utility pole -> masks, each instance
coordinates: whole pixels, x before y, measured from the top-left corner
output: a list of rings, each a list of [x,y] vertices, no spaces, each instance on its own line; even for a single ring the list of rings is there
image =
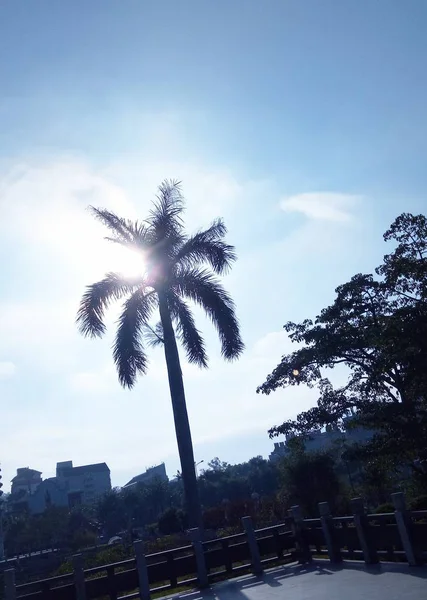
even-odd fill
[[[3,561],[5,559],[4,548],[3,522],[3,500],[2,498],[3,494],[3,490],[1,489],[3,486],[2,480],[1,467],[0,468],[0,561]]]

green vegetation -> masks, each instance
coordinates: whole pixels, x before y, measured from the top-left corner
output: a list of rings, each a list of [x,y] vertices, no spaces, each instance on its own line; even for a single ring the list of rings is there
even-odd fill
[[[372,440],[359,450],[358,456],[369,466],[366,473],[370,471],[377,482],[380,474],[386,491],[402,469],[411,469],[418,479],[416,483],[420,491],[427,486],[427,218],[422,215],[401,214],[384,235],[384,240],[394,243],[394,250],[385,258],[374,274],[357,274],[350,281],[336,288],[336,298],[332,305],[323,309],[314,322],[308,318],[301,323],[286,323],[285,328],[291,340],[300,345],[299,349],[285,356],[257,391],[268,394],[278,388],[304,384],[317,387],[319,391],[317,406],[270,430],[270,435],[291,434],[309,436],[311,431],[320,427],[363,427],[374,432]],[[349,373],[347,384],[336,389],[325,376],[325,371],[344,364]]]
[[[93,546],[97,539],[97,523],[92,520],[93,511],[87,508],[70,511],[64,508],[51,506],[41,515],[30,515],[26,512],[14,513],[6,513],[3,524],[5,536],[5,549],[8,556],[13,556],[36,551],[50,549],[67,548],[71,551],[75,551],[82,547]]]

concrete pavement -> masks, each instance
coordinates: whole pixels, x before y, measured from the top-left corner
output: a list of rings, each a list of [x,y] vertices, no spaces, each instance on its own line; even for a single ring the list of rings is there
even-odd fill
[[[266,571],[262,577],[246,576],[226,581],[215,585],[208,590],[182,593],[171,597],[176,600],[322,600],[427,600],[427,567],[410,567],[406,565],[385,564],[369,567],[349,562],[340,567],[332,567],[329,562],[317,561],[313,566],[305,567],[294,565],[279,567]]]

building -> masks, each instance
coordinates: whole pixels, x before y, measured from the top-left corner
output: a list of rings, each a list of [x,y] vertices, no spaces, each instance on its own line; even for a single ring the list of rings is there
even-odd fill
[[[41,514],[48,508],[52,506],[58,507],[71,508],[68,495],[66,489],[60,487],[60,486],[55,478],[49,478],[42,481],[35,492],[25,498],[26,507],[31,514]]]
[[[60,487],[65,487],[73,501],[82,504],[89,504],[111,489],[111,485],[110,470],[105,462],[94,464],[74,467],[71,461],[57,463],[56,474],[56,479]]]
[[[30,494],[34,493],[42,481],[41,472],[35,470],[28,467],[22,468],[17,468],[17,475],[12,479],[11,484],[11,493],[16,494],[24,492]]]
[[[345,443],[349,445],[356,443],[363,444],[370,440],[374,432],[361,428],[349,428],[344,431],[331,427],[324,431],[320,430],[313,430],[307,437],[304,442],[304,447],[307,452],[321,452],[333,448],[334,444],[340,443]],[[268,458],[272,461],[277,460],[287,455],[290,451],[288,445],[289,440],[295,437],[291,434],[286,436],[286,442],[274,442],[274,449]]]
[[[160,479],[162,481],[168,481],[165,465],[164,463],[159,464],[161,465],[154,466],[148,469],[144,472],[132,478],[128,483],[123,486],[125,488],[141,483],[145,484],[156,479]]]
[[[57,462],[56,477],[42,480],[39,471],[33,471],[40,476],[36,485],[24,487],[24,479],[29,477],[28,474],[23,474],[24,469],[18,469],[17,475],[12,482],[12,490],[10,501],[16,510],[28,509],[31,514],[39,514],[43,512],[50,506],[55,506],[71,508],[81,505],[85,505],[93,503],[102,495],[111,489],[110,471],[106,463],[100,463],[74,467],[72,461]],[[14,483],[18,477],[18,488]]]
[[[270,453],[269,458],[270,461],[274,462],[285,456],[289,453],[289,450],[286,444],[287,443],[282,441],[280,442],[274,442],[274,448],[272,452]]]

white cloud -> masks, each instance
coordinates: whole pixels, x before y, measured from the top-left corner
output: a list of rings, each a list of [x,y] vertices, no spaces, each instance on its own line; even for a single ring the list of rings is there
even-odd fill
[[[328,192],[314,192],[310,193],[304,193],[281,199],[280,206],[285,212],[298,212],[303,214],[310,219],[340,222],[345,222],[349,221],[353,218],[352,211],[360,200],[360,196]]]
[[[16,366],[13,362],[9,361],[2,361],[4,362],[0,362],[0,380],[3,379],[7,379],[14,376],[16,372]]]

